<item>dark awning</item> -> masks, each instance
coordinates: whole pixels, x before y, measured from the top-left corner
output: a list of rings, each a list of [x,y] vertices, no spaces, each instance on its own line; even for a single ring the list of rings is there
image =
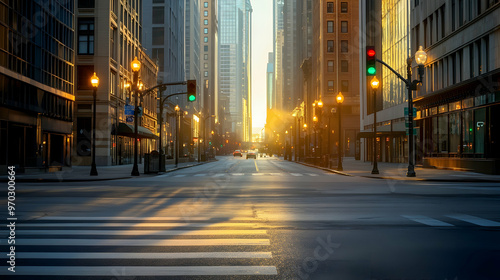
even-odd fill
[[[392,137],[405,136],[406,134],[406,132],[402,131],[379,131],[381,132],[377,132],[377,137]],[[366,138],[373,138],[373,132],[361,132],[357,133],[357,139]]]
[[[117,134],[121,136],[125,136],[133,138],[135,133],[134,126],[129,124],[123,123],[119,123]],[[141,126],[138,126],[138,138],[140,139],[144,138],[157,139],[156,135],[146,128]]]

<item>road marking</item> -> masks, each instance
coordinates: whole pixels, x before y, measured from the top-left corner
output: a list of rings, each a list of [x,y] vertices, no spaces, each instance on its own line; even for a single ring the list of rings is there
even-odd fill
[[[273,176],[283,176],[283,174],[281,173],[269,173]]]
[[[227,174],[216,174],[212,177],[222,177],[226,175]]]
[[[16,268],[16,275],[49,276],[107,276],[122,277],[116,275],[126,275],[123,277],[140,276],[200,276],[245,275],[277,275],[277,269],[273,266],[80,266],[20,266]],[[0,275],[12,275],[10,271],[4,269],[0,271]]]
[[[254,161],[255,167],[257,172],[259,172],[259,167],[258,169],[257,161]]]
[[[23,239],[21,238],[16,240],[16,245],[21,246],[265,246],[270,245],[270,241],[267,239]]]
[[[316,176],[320,176],[318,174],[312,173],[307,173],[307,175],[315,177]]]
[[[49,253],[45,252],[20,252],[16,254],[18,258],[41,259],[203,259],[244,258],[253,259],[272,258],[272,252],[193,252],[171,253],[121,253],[117,252],[109,253],[84,253],[80,252],[70,253],[63,253],[53,252]]]
[[[469,215],[463,214],[454,214],[452,215],[445,215],[448,217],[459,220],[463,221],[477,225],[487,227],[500,227],[500,223],[498,222],[485,219]]]
[[[262,176],[266,174],[263,173],[252,173],[252,176]]]
[[[177,177],[177,178],[181,177],[185,177],[187,175],[176,175],[172,177]]]
[[[196,174],[195,177],[202,177],[206,176],[206,174]]]
[[[210,235],[265,235],[267,234],[266,230],[23,230],[21,229],[16,232],[25,235],[151,235],[160,236],[164,235],[169,236],[187,236]],[[8,234],[8,231],[0,231],[3,234]]]
[[[164,220],[173,221],[184,221],[187,219],[184,217],[118,217],[72,217],[66,216],[68,217],[62,216],[45,216],[37,219],[38,220],[72,220],[76,221],[79,220],[86,221],[95,220],[99,221],[104,220],[115,220],[138,221],[145,221],[143,220],[152,221],[166,221]],[[202,221],[206,221],[212,219],[211,217],[189,217],[189,220]]]
[[[416,222],[431,226],[454,226],[454,225],[437,220],[429,217],[417,215],[400,215],[403,217],[411,220]]]
[[[218,223],[22,223],[16,226],[23,227],[133,227],[137,228],[142,227],[257,227],[257,224],[253,223],[228,223],[220,222]]]
[[[303,174],[299,173],[289,173],[293,176],[303,176]]]
[[[246,174],[242,173],[232,173],[233,176],[243,176]]]

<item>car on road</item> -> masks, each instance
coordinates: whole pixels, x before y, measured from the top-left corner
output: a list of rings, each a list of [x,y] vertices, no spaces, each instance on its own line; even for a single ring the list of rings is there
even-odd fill
[[[257,159],[257,153],[255,151],[251,150],[247,152],[246,159],[252,158]]]
[[[237,156],[242,157],[242,152],[240,150],[236,150],[233,152],[233,156],[236,157]]]

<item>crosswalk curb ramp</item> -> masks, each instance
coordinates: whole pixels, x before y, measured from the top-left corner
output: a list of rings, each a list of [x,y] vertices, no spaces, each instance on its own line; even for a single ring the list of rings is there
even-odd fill
[[[251,276],[274,277],[278,274],[270,248],[270,240],[264,223],[252,217],[228,218],[189,217],[189,220],[179,217],[74,217],[46,216],[34,220],[19,222],[16,234],[16,257],[19,263],[16,267],[16,276],[50,276],[60,279],[67,277],[111,277],[108,279],[120,279],[119,277],[163,277],[226,277]],[[1,270],[0,275],[12,275],[12,271]],[[9,233],[3,229],[1,233],[5,236]]]

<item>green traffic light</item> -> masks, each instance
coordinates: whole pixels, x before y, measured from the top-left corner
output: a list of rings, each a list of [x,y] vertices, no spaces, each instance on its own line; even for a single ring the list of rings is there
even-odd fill
[[[376,73],[376,68],[374,67],[370,67],[367,69],[367,73],[370,75],[375,75]]]
[[[189,95],[188,99],[191,103],[192,102],[196,100],[196,96],[194,95]]]

